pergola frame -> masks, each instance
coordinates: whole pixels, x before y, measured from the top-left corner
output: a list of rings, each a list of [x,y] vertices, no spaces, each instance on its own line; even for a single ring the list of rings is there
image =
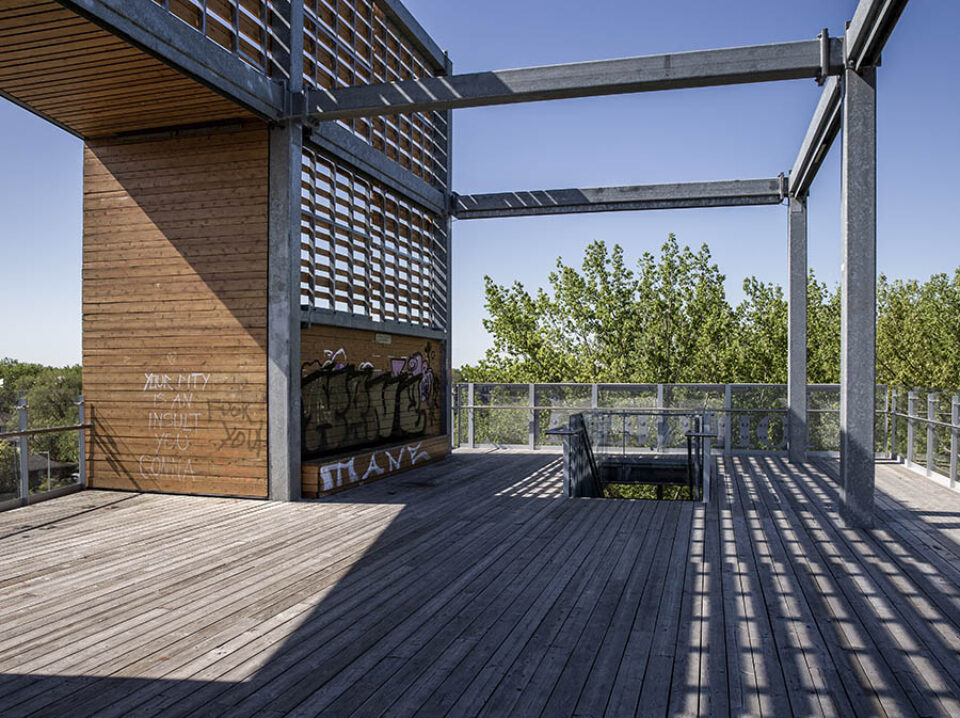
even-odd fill
[[[773,179],[517,192],[452,196],[450,213],[460,219],[613,211],[777,204],[788,201],[789,323],[788,440],[790,461],[799,462],[806,458],[807,298],[807,196],[822,162],[838,133],[843,132],[842,185],[843,229],[841,369],[841,513],[850,525],[873,526],[876,275],[876,72],[882,50],[908,0],[861,0],[842,40],[830,38],[825,29],[816,40],[428,78],[331,90],[309,90],[304,93],[302,120],[309,123],[413,111],[443,110],[559,99],[806,78],[814,79],[825,87],[791,172]]]
[[[386,327],[368,317],[301,306],[301,222],[302,164],[305,142],[343,161],[433,213],[448,228],[444,241],[449,251],[451,220],[592,212],[788,204],[789,318],[788,445],[791,462],[806,459],[807,194],[836,136],[843,135],[842,176],[843,235],[840,441],[843,515],[853,526],[873,525],[876,301],[876,72],[882,50],[908,0],[861,0],[842,38],[830,38],[826,30],[813,40],[456,75],[448,58],[398,0],[376,0],[423,58],[423,71],[437,76],[327,90],[315,88],[303,79],[305,11],[304,0],[276,0],[264,4],[263,66],[252,67],[233,51],[171,15],[168,1],[130,3],[125,0],[54,0],[62,5],[269,124],[267,382],[269,496],[281,500],[297,499],[300,491],[300,331],[304,322],[376,330]],[[560,99],[787,80],[814,79],[825,88],[791,170],[770,178],[463,195],[450,191],[452,113],[454,109]],[[446,169],[444,181],[432,183],[360,139],[336,121],[413,112],[444,112]],[[398,333],[444,340],[446,375],[452,370],[449,335],[452,319],[449,286],[452,252],[446,251],[446,302],[436,306],[443,325],[401,323],[387,328]],[[32,103],[0,93],[81,137],[85,132],[55,118],[57,104]],[[159,126],[145,124],[132,130],[151,131]],[[87,114],[103,113],[103,107],[94,106]]]

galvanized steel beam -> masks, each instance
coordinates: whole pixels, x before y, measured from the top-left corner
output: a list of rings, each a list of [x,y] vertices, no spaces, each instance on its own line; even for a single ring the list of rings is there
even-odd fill
[[[871,528],[874,520],[875,452],[876,275],[876,69],[868,66],[860,73],[848,68],[844,75],[842,185],[843,236],[841,294],[841,347],[840,444],[841,515],[850,525]]]
[[[294,501],[301,498],[301,342],[299,309],[300,303],[301,241],[301,194],[304,127],[300,120],[292,120],[282,125],[272,125],[269,130],[269,160],[268,277],[267,349],[268,477],[268,495],[271,500]],[[292,40],[288,59],[289,87],[292,92],[302,91],[302,74],[299,70],[302,53],[303,23],[303,3],[291,3],[290,23]]]
[[[447,341],[447,334],[444,330],[393,320],[376,321],[366,316],[354,314],[347,312],[301,307],[299,318],[302,324],[309,326],[314,325],[331,326],[405,336],[409,336],[430,339],[438,341]]]
[[[790,194],[794,197],[805,197],[840,129],[841,121],[842,87],[838,77],[831,77],[827,80],[790,175]]]
[[[748,180],[680,183],[583,189],[569,189],[456,196],[453,214],[457,219],[468,219],[595,212],[649,210],[710,207],[768,205],[780,204],[784,198],[785,184],[782,178]]]
[[[309,118],[322,121],[418,111],[442,110],[537,101],[722,85],[821,77],[822,71],[821,46],[819,39],[795,42],[659,55],[438,77],[327,90],[310,90],[306,97],[306,113]],[[830,40],[829,73],[838,74],[843,68],[842,44],[841,40]]]
[[[882,51],[907,3],[907,0],[861,0],[847,29],[846,36],[846,55],[848,66],[858,71],[866,67],[879,64]]]
[[[213,42],[154,2],[131,2],[127,0],[57,0],[61,5],[89,19],[98,25],[190,76],[216,92],[267,119],[279,119],[289,112],[286,87],[244,62],[237,56]]]
[[[788,218],[788,382],[788,454],[790,462],[799,463],[806,461],[808,439],[807,418],[807,253],[807,208],[805,199],[791,196],[789,201]]]

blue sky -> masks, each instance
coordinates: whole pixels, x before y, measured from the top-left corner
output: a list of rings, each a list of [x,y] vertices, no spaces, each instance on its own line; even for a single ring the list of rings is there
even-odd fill
[[[455,114],[454,189],[462,193],[775,176],[791,167],[821,89],[811,80],[463,110]],[[452,58],[457,72],[474,71],[813,38],[825,26],[838,37],[857,4],[854,0],[808,0],[800,4],[767,0],[600,0],[590,3],[568,0],[486,0],[480,3],[445,0],[406,0],[409,8]],[[912,0],[886,49],[879,75],[879,269],[893,277],[923,277],[960,266],[953,193],[955,163],[960,159],[960,82],[952,68],[960,26],[960,4],[952,0]],[[656,251],[670,231],[693,247],[707,241],[728,281],[728,294],[737,301],[746,275],[783,284],[786,276],[785,208],[686,210],[460,222],[454,224],[454,364],[475,361],[489,344],[482,327],[484,274],[503,284],[519,280],[531,289],[544,285],[558,255],[577,263],[586,244],[595,238],[623,245],[631,262],[644,251]],[[80,361],[80,142],[0,99],[0,239],[4,258],[0,297],[0,355],[58,364]],[[840,257],[839,143],[829,156],[810,194],[810,263],[821,279],[838,282]]]

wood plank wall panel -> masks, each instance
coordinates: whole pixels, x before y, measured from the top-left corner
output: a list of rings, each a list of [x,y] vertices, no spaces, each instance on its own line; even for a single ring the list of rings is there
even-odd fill
[[[86,138],[107,136],[125,132],[254,117],[251,113],[51,0],[0,0],[0,92]]]
[[[95,427],[89,448],[89,481],[93,487],[261,497],[267,496],[267,400],[266,377],[268,185],[268,133],[265,125],[253,123],[240,128],[137,141],[103,140],[87,142],[84,155],[83,340],[84,391]]]
[[[333,327],[313,326],[303,329],[301,336],[303,433],[302,443],[305,462],[303,490],[307,496],[338,490],[442,457],[448,453],[442,394],[446,385],[443,342],[422,338]]]

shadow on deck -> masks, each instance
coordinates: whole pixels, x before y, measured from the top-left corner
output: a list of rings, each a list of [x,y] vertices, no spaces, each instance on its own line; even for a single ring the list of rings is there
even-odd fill
[[[712,504],[560,498],[560,460],[555,454],[457,453],[450,460],[327,499],[294,504],[90,491],[0,515],[0,715],[263,715],[267,716],[490,715],[960,715],[960,496],[890,464],[878,466],[879,522],[875,531],[846,529],[837,521],[835,467],[826,463],[791,466],[771,457],[723,461]]]

